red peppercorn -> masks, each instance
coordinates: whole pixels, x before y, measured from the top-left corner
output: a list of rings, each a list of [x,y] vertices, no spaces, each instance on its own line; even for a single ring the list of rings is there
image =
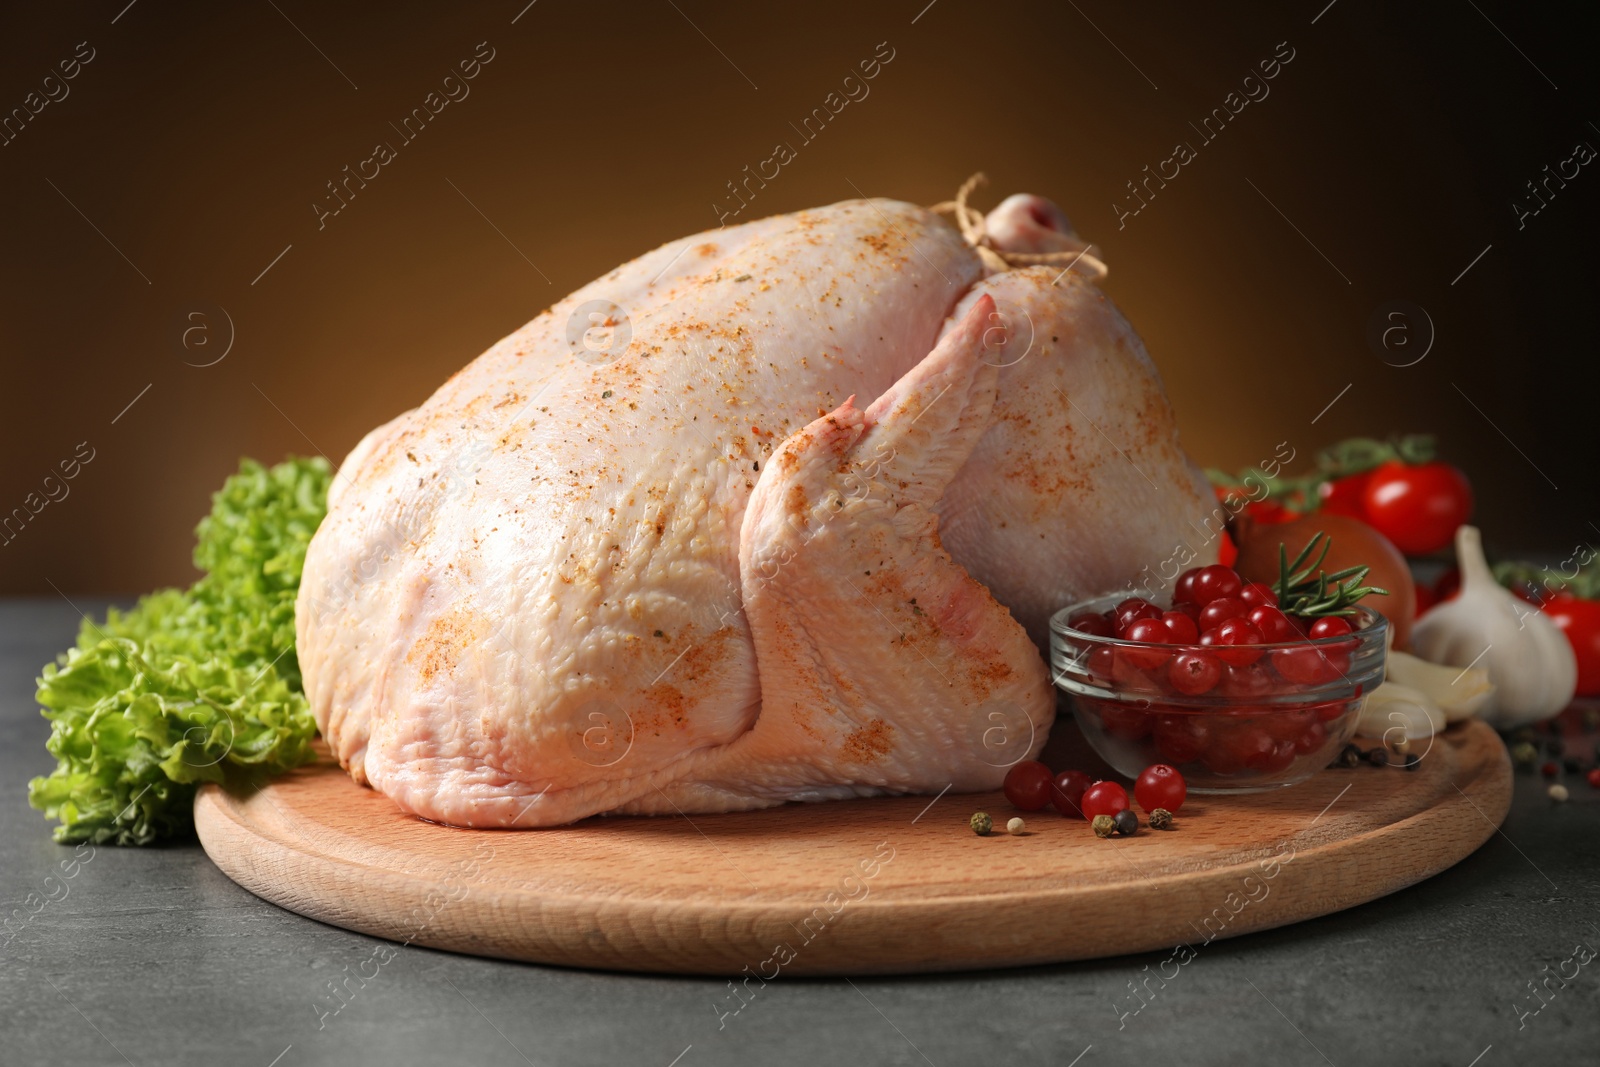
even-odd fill
[[[1540,771],[1543,776],[1547,778],[1555,778],[1559,771],[1559,767],[1557,763],[1553,761],[1548,761],[1541,765]]]

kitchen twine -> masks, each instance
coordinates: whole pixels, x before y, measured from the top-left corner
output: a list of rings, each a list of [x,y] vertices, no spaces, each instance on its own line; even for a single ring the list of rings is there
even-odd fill
[[[1102,261],[1086,251],[1091,245],[1081,243],[1074,237],[1063,235],[1079,247],[1073,249],[1047,253],[1027,253],[1009,252],[996,248],[986,230],[984,214],[968,204],[968,198],[975,189],[987,183],[986,175],[979,171],[967,179],[958,189],[955,200],[934,204],[928,209],[937,214],[950,216],[966,241],[977,253],[986,266],[993,270],[1005,270],[1015,266],[1044,265],[1069,267],[1081,265],[1096,283],[1107,276],[1110,268]]]

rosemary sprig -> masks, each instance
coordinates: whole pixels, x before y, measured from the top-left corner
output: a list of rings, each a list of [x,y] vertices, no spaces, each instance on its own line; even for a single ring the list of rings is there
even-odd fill
[[[1329,574],[1321,569],[1331,548],[1331,538],[1319,531],[1290,563],[1286,545],[1280,542],[1280,575],[1274,586],[1280,609],[1286,614],[1310,618],[1355,615],[1355,603],[1370,594],[1388,595],[1389,591],[1380,587],[1361,585],[1370,571],[1369,565],[1354,566]],[[1315,561],[1308,563],[1315,552]]]

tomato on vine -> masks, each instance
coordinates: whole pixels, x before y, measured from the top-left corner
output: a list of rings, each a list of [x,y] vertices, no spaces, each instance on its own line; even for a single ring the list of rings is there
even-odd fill
[[[1370,474],[1363,496],[1366,521],[1408,555],[1425,555],[1440,550],[1450,544],[1456,530],[1471,517],[1474,500],[1470,485],[1461,470],[1437,460],[1415,465],[1390,459]]]

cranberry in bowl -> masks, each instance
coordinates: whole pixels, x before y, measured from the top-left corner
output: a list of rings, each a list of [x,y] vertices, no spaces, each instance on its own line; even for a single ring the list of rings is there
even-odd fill
[[[1383,681],[1388,625],[1384,616],[1366,607],[1339,604],[1340,613],[1319,617],[1282,611],[1270,586],[1228,583],[1217,568],[1200,582],[1180,583],[1177,604],[1161,605],[1122,593],[1095,598],[1061,610],[1051,619],[1051,656],[1054,682],[1070,696],[1077,723],[1096,751],[1119,772],[1132,778],[1154,762],[1178,766],[1194,793],[1237,793],[1262,791],[1300,783],[1328,765],[1353,735],[1364,698]]]

